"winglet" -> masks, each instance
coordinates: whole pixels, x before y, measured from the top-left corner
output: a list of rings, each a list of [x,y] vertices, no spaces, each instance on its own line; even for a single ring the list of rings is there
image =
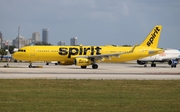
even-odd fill
[[[140,44],[140,46],[144,46],[148,47],[157,48],[160,36],[162,28],[162,26],[160,25],[156,25],[148,35],[144,41]]]

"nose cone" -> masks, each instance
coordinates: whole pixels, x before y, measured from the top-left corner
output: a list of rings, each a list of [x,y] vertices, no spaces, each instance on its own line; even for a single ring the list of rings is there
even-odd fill
[[[17,60],[18,60],[18,53],[16,52],[12,54],[12,57]]]

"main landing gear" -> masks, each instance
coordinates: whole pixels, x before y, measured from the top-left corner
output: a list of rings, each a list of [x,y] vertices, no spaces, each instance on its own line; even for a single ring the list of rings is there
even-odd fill
[[[97,69],[98,67],[98,65],[96,63],[94,58],[90,59],[92,60],[92,67],[93,69]]]
[[[156,67],[156,64],[153,62],[152,61],[151,67]],[[147,64],[144,64],[144,67],[147,67]]]
[[[98,67],[98,65],[96,64],[92,64],[92,68],[95,69],[99,68]]]
[[[97,69],[98,67],[99,66],[95,63],[95,59],[93,58],[91,59],[92,63],[92,69]],[[86,66],[81,66],[82,69],[86,69],[88,67]]]
[[[156,67],[156,64],[153,62],[151,65],[151,67]]]
[[[98,65],[96,64],[92,64],[92,68],[95,69],[99,68],[98,67]],[[86,69],[88,67],[86,66],[81,66],[82,69]]]
[[[172,68],[176,68],[177,63],[178,65],[178,60],[177,59],[173,59],[172,62],[171,66]]]
[[[176,64],[172,64],[171,66],[172,68],[176,68]]]

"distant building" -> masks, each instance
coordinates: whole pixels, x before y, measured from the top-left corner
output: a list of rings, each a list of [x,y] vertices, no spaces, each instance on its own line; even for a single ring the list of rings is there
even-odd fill
[[[70,45],[75,46],[73,45],[78,45],[77,42],[77,37],[74,37],[70,39]]]
[[[0,38],[0,49],[3,48],[3,38]]]
[[[24,46],[29,44],[27,40],[23,37],[21,36],[17,36],[16,39],[13,40],[12,43],[15,47],[20,48]],[[19,46],[18,44],[19,42]]]
[[[2,44],[2,48],[6,47],[7,46],[11,46],[12,45],[12,41],[8,40],[3,40]]]
[[[56,44],[58,45],[62,45],[60,46],[65,45],[65,42],[61,41],[60,41]]]
[[[1,50],[2,46],[3,39],[1,31],[0,32],[0,48]]]
[[[38,32],[33,32],[32,35],[32,42],[39,42],[40,40],[40,33]]]
[[[42,29],[42,42],[47,43],[48,43],[48,29]]]
[[[35,43],[33,39],[31,38],[26,40],[27,41],[27,45],[31,45]]]

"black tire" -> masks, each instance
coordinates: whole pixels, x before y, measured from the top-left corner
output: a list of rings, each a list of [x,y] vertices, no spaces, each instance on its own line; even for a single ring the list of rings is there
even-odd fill
[[[98,67],[98,65],[97,64],[93,64],[92,67],[93,69],[97,69]]]
[[[32,68],[32,65],[29,65],[29,68]]]
[[[151,67],[153,67],[153,64],[151,64]]]
[[[152,63],[154,64],[151,64],[151,67],[156,67],[156,64]]]

